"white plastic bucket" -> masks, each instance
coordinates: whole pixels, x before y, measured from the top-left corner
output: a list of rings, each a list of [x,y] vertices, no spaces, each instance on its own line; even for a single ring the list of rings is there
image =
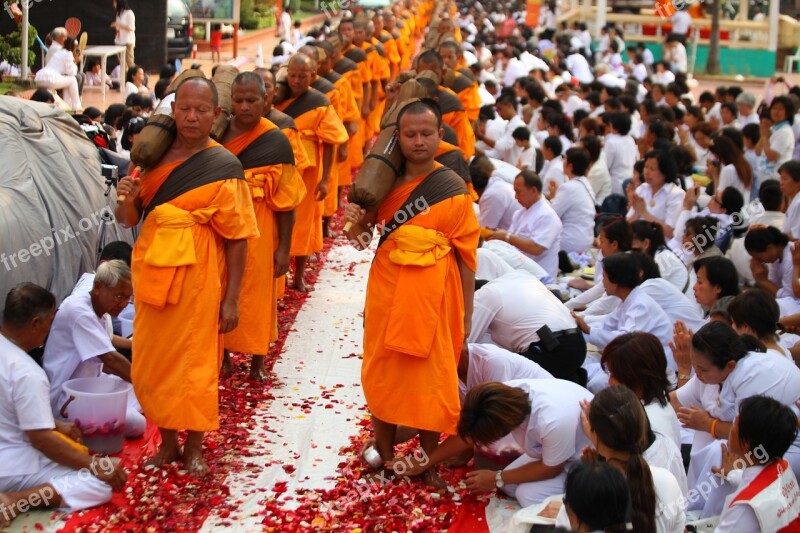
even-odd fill
[[[69,399],[61,410],[61,414],[76,425],[82,434],[84,443],[90,450],[96,453],[111,454],[120,452],[123,446],[128,393],[133,388],[129,383],[108,377],[101,377],[78,378],[67,381],[62,386]]]
[[[126,338],[131,336],[133,331],[134,306],[131,302],[119,315],[118,318],[120,322],[121,331],[121,336]]]

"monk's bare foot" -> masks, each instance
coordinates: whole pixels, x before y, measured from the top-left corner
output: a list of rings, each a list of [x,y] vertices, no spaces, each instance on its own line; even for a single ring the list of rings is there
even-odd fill
[[[447,485],[437,472],[435,467],[427,469],[421,476],[423,483],[437,490],[446,490]]]
[[[300,274],[296,274],[292,285],[293,289],[299,292],[311,292],[311,287],[305,281],[304,276]]]
[[[7,527],[16,515],[14,508],[14,501],[6,494],[0,492],[0,528],[4,528]]]
[[[252,359],[249,376],[251,380],[261,383],[265,382],[267,378],[267,373],[264,364],[264,356],[259,356],[253,355]]]
[[[224,352],[222,364],[220,370],[220,378],[225,379],[231,376],[233,370],[233,366],[230,357],[230,352],[226,350]]]
[[[210,469],[203,457],[201,449],[187,447],[184,451],[183,456],[183,460],[185,467],[189,474],[197,478],[204,477],[210,473]]]
[[[169,447],[162,445],[157,453],[146,462],[144,466],[152,466],[159,468],[167,464],[170,464],[180,459],[181,457],[180,449],[176,447]]]
[[[330,217],[325,217],[327,218],[323,218],[323,237],[326,238],[330,238],[334,237],[334,234],[331,229],[329,225],[330,221]]]

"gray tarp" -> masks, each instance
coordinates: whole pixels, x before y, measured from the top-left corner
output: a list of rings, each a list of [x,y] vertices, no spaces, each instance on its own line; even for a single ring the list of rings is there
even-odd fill
[[[71,117],[55,107],[14,97],[0,96],[0,311],[10,289],[18,283],[29,281],[48,288],[55,294],[59,302],[68,295],[82,273],[94,270],[98,251],[104,244],[114,240],[124,240],[133,244],[132,231],[122,229],[112,220],[116,196],[113,187],[108,197],[104,196],[107,187],[102,176],[98,151]]]

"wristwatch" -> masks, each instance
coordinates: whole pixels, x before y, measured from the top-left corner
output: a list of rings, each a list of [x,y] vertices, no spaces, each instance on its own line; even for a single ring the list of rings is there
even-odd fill
[[[505,483],[502,477],[502,470],[498,470],[496,473],[495,480],[495,484],[497,488],[501,489],[504,487]]]
[[[510,242],[510,240],[512,236],[512,234],[508,232],[506,232],[505,239],[506,242]]]

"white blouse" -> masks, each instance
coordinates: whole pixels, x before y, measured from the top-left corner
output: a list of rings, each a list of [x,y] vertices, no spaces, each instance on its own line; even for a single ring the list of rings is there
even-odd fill
[[[636,188],[636,194],[644,200],[648,212],[656,218],[665,222],[670,228],[674,228],[678,217],[682,209],[685,191],[676,185],[671,183],[665,183],[654,195],[650,184],[644,183]],[[634,212],[632,208],[628,211],[628,216],[632,216]]]

